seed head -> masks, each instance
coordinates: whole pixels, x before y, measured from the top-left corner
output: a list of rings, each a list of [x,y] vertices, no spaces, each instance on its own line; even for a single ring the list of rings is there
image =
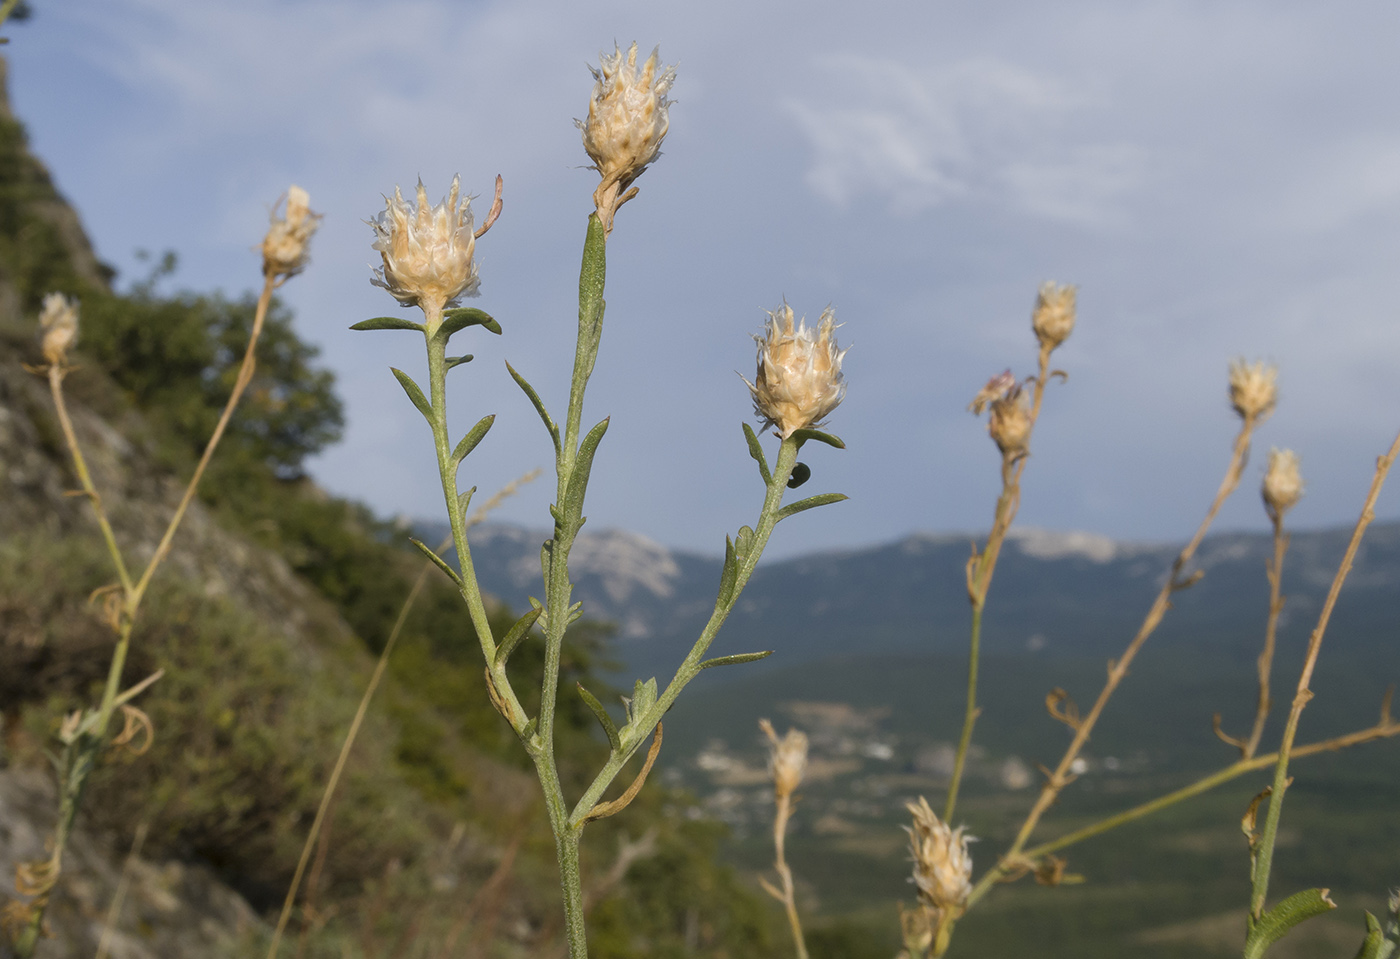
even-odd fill
[[[436,206],[429,206],[425,189],[420,181],[417,188],[416,206],[406,202],[397,186],[393,198],[385,197],[386,209],[369,223],[375,232],[373,247],[382,254],[383,267],[374,271],[372,283],[385,289],[405,306],[419,306],[431,322],[447,306],[455,305],[461,297],[477,295],[479,278],[474,258],[475,238],[469,197],[461,197],[460,177],[454,177],[448,197]]]
[[[69,299],[58,293],[50,293],[45,296],[40,316],[41,346],[45,358],[50,364],[60,367],[65,366],[67,353],[77,341],[79,330],[78,301]]]
[[[1040,287],[1032,318],[1033,329],[1044,350],[1053,350],[1067,339],[1075,326],[1077,287],[1070,285],[1061,285],[1049,280]]]
[[[970,411],[977,415],[990,406],[988,432],[1006,458],[1024,454],[1028,447],[1032,424],[1028,401],[1021,385],[1008,370],[990,379],[977,395],[969,406]]]
[[[846,351],[839,349],[834,337],[835,313],[829,308],[821,314],[819,325],[813,329],[805,328],[805,319],[794,325],[793,310],[785,303],[778,310],[769,313],[764,336],[753,337],[758,345],[756,378],[753,383],[748,383],[756,414],[767,427],[774,426],[784,440],[796,430],[818,426],[843,400],[846,388],[841,366]]]
[[[307,264],[307,244],[319,225],[322,215],[309,211],[309,193],[293,184],[285,196],[285,208],[282,217],[277,216],[277,207],[283,203],[280,199],[270,215],[270,226],[262,245],[265,275],[270,277],[291,276],[301,271]]]
[[[801,783],[806,769],[809,743],[806,735],[799,730],[791,728],[780,740],[769,720],[762,719],[760,725],[770,741],[770,773],[774,781],[775,795],[780,799],[791,795]]]
[[[1298,502],[1305,488],[1299,470],[1299,457],[1294,451],[1274,448],[1270,451],[1268,463],[1262,486],[1262,496],[1268,513],[1275,522],[1279,522],[1287,511]]]
[[[1229,374],[1229,395],[1232,406],[1243,419],[1260,422],[1271,413],[1276,403],[1276,388],[1277,368],[1261,360],[1249,365],[1241,358],[1231,362]]]
[[[613,218],[618,208],[636,193],[630,186],[658,156],[669,125],[668,109],[672,102],[666,96],[675,80],[676,66],[660,68],[658,46],[639,69],[637,65],[637,45],[633,43],[625,55],[616,47],[613,55],[600,54],[600,69],[589,67],[595,79],[587,119],[574,121],[582,132],[583,146],[603,179],[593,194],[598,215],[607,231],[611,231]]]
[[[941,922],[961,915],[971,891],[972,860],[968,847],[973,838],[965,834],[964,827],[953,830],[933,812],[924,798],[920,797],[919,802],[906,804],[913,817],[913,826],[905,828],[910,837],[910,848],[914,866],[911,880],[918,889],[920,901],[938,913]]]

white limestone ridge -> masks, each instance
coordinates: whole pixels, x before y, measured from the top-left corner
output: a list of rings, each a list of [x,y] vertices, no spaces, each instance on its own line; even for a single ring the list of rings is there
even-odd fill
[[[640,590],[661,598],[670,597],[681,574],[680,568],[670,551],[645,536],[618,529],[607,529],[594,533],[580,533],[570,553],[569,565],[572,577],[591,576],[598,578],[605,594],[615,603],[624,603]],[[536,547],[550,537],[547,532],[502,524],[485,524],[473,533],[473,538],[486,542],[502,539]],[[518,586],[534,586],[541,576],[538,548],[526,550],[509,564],[510,578]]]
[[[1103,535],[1081,531],[1057,531],[1031,527],[1014,527],[1007,533],[1007,538],[1016,543],[1021,553],[1032,558],[1047,560],[1082,557],[1096,563],[1107,563],[1118,557],[1124,552],[1120,544]]]

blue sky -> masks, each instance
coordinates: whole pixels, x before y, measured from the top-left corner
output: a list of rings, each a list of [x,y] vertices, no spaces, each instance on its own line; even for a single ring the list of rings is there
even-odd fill
[[[100,253],[129,279],[141,275],[135,249],[179,252],[178,286],[239,292],[255,285],[268,206],[294,181],[325,216],[308,271],[284,288],[304,336],[320,345],[348,403],[347,438],[313,465],[319,482],[388,514],[436,517],[442,509],[426,431],[386,369],[422,370],[421,347],[409,334],[349,334],[348,324],[398,307],[369,281],[371,231],[362,221],[382,208],[381,194],[422,179],[436,202],[455,173],[485,200],[497,172],[505,175],[505,216],[479,246],[483,307],[501,320],[506,335],[469,344],[478,361],[452,375],[458,431],[489,411],[500,418],[462,473],[485,492],[550,459],[549,441],[503,367],[507,358],[559,409],[566,398],[579,252],[594,181],[571,119],[584,114],[598,51],[635,40],[679,65],[666,150],[620,215],[610,246],[607,328],[586,418],[614,417],[594,471],[589,523],[631,529],[668,545],[715,552],[725,532],[754,521],[762,493],[738,425],[752,413],[737,371],[752,375],[753,334],[782,299],[812,319],[830,304],[843,324],[849,394],[828,425],[850,448],[811,450],[812,492],[843,490],[852,501],[786,522],[773,541],[776,554],[876,542],[914,530],[983,529],[991,513],[999,457],[966,403],[991,374],[1033,369],[1029,308],[1043,279],[1080,284],[1080,328],[1057,356],[1070,381],[1051,390],[1027,475],[1021,522],[1142,540],[1188,537],[1219,480],[1236,423],[1225,402],[1226,365],[1237,355],[1280,365],[1280,410],[1261,432],[1244,488],[1220,518],[1223,528],[1263,527],[1256,487],[1269,445],[1299,449],[1309,493],[1293,514],[1300,527],[1353,521],[1375,461],[1400,426],[1396,277],[1400,256],[1400,6],[1361,2],[1335,8],[1299,3],[870,3],[854,18],[847,3],[620,3],[309,0],[37,0],[34,20],[8,29],[11,97],[62,191],[78,206]],[[506,507],[503,518],[544,526],[552,483],[540,483]],[[1400,498],[1388,494],[1379,513],[1400,516]]]

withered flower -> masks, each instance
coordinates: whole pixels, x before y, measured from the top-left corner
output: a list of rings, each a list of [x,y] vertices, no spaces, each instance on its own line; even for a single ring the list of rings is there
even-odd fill
[[[1077,287],[1070,285],[1061,285],[1049,280],[1040,287],[1032,318],[1033,329],[1043,348],[1053,350],[1067,339],[1075,326]]]
[[[775,795],[780,799],[791,795],[800,784],[806,771],[809,745],[808,738],[803,732],[791,727],[784,737],[779,738],[770,722],[764,718],[759,724],[770,741],[770,773],[774,781]]]
[[[834,337],[835,313],[829,308],[823,312],[816,328],[808,329],[803,320],[795,324],[793,310],[785,302],[778,310],[769,313],[764,336],[753,337],[758,345],[756,378],[748,384],[756,412],[766,427],[773,426],[784,440],[796,430],[818,426],[843,400],[846,388],[841,366],[846,351],[839,349]]]
[[[421,180],[417,186],[416,206],[406,202],[397,186],[392,198],[386,197],[386,209],[369,223],[375,233],[373,248],[382,254],[383,267],[376,270],[372,283],[385,289],[405,306],[419,306],[432,324],[446,306],[455,305],[461,297],[476,295],[480,279],[474,259],[475,240],[470,198],[461,196],[460,177],[454,177],[448,197],[436,206],[430,206]]]
[[[973,837],[966,835],[964,827],[952,829],[933,812],[925,798],[920,797],[919,802],[906,804],[913,817],[913,826],[904,828],[909,833],[911,855],[914,865],[911,881],[918,887],[920,901],[938,913],[941,922],[961,915],[971,892],[972,859],[968,847]]]
[[[270,217],[270,226],[262,245],[265,275],[270,277],[291,276],[301,271],[307,263],[307,247],[323,216],[309,210],[309,194],[299,186],[291,185],[286,195],[283,215],[279,217],[275,206]]]
[[[1293,450],[1273,448],[1270,452],[1261,492],[1268,513],[1275,522],[1280,521],[1285,513],[1298,502],[1305,488],[1299,470],[1299,457]]]
[[[1243,419],[1260,422],[1271,413],[1276,403],[1277,395],[1276,384],[1277,368],[1261,360],[1249,365],[1241,358],[1231,362],[1229,373],[1229,395],[1232,406]]]
[[[41,346],[44,357],[52,365],[61,367],[65,364],[68,352],[76,343],[79,331],[78,300],[69,299],[58,293],[50,293],[45,296],[40,316]]]
[[[637,64],[637,46],[634,42],[625,55],[616,47],[613,55],[600,54],[600,69],[589,67],[595,79],[587,120],[575,120],[582,133],[583,145],[602,179],[594,194],[597,213],[605,228],[610,233],[616,210],[636,193],[631,185],[658,156],[669,125],[668,109],[672,102],[666,96],[675,80],[676,66],[660,68],[658,47],[639,68]]]

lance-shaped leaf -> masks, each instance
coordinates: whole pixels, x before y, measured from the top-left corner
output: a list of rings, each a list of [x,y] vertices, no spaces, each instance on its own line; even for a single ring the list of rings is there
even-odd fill
[[[728,604],[732,597],[737,577],[737,557],[733,540],[726,534],[726,550],[719,589],[717,596],[717,607]]]
[[[603,727],[613,752],[621,751],[621,741],[615,724],[598,699],[589,692],[580,684],[576,683],[577,688],[585,703],[590,709]]]
[[[581,516],[583,502],[594,456],[610,422],[610,417],[601,421],[586,435],[579,448],[562,506],[565,517],[577,519]]]
[[[493,661],[494,665],[499,668],[505,664],[514,650],[527,635],[530,629],[535,623],[543,612],[542,608],[535,607],[528,611],[510,627],[498,646]]]
[[[475,308],[455,308],[444,310],[442,315],[443,321],[438,331],[440,335],[449,336],[469,326],[480,325],[493,333],[500,335],[502,331],[497,321],[483,311]]]
[[[824,443],[838,449],[846,449],[845,444],[838,436],[814,429],[799,429],[790,434],[792,438],[796,439],[799,447],[808,440],[813,440]]]
[[[481,441],[494,423],[495,415],[491,414],[481,419],[462,439],[457,445],[451,456],[451,465],[454,470],[461,462]]]
[[[562,448],[560,438],[559,429],[547,411],[539,395],[529,383],[507,362],[506,365],[511,376],[525,393],[538,413],[551,436],[558,456]]]
[[[635,718],[642,716],[655,704],[657,697],[657,680],[653,677],[647,681],[635,680],[634,691],[630,706],[630,715]]]
[[[467,490],[458,494],[457,501],[459,515],[465,519],[468,508],[472,498],[478,487],[473,486]]]
[[[1337,905],[1328,898],[1329,889],[1310,889],[1295,894],[1278,903],[1258,920],[1251,922],[1243,955],[1245,959],[1260,959],[1271,945],[1286,934],[1295,926],[1308,919],[1332,911]]]
[[[777,514],[778,522],[798,513],[814,508],[846,500],[848,496],[838,493],[829,493],[816,495],[790,504],[780,509]]]
[[[420,332],[424,332],[426,328],[423,324],[417,323],[403,318],[383,316],[365,320],[352,325],[350,329],[354,331],[377,330],[414,330]]]
[[[470,354],[454,357],[448,357],[445,359],[444,370],[449,371],[455,367],[472,361],[474,357]]]
[[[429,547],[418,539],[410,537],[410,542],[454,581],[460,588],[462,581],[458,573]]]
[[[772,650],[731,655],[709,659],[701,662],[697,668],[702,670],[713,667],[740,664],[758,661],[770,656],[773,652]]]
[[[772,482],[772,475],[758,437],[750,425],[745,421],[743,427],[750,455],[757,463],[765,486],[770,486]]]
[[[431,422],[433,418],[432,406],[419,386],[409,375],[398,369],[390,367],[392,372],[398,380],[408,396],[415,406],[425,418]]]
[[[740,528],[735,536],[734,545],[737,562],[743,564],[749,555],[755,539],[755,531],[750,527],[746,525]]]

